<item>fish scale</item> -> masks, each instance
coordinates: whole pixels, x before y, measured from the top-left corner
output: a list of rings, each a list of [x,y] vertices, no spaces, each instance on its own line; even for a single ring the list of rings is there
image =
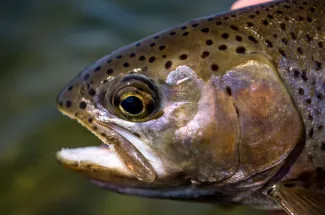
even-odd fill
[[[242,203],[265,208],[277,208],[276,202],[290,214],[309,214],[321,209],[325,203],[325,136],[324,129],[325,105],[324,48],[325,30],[323,25],[325,21],[324,0],[288,0],[268,3],[222,14],[197,19],[156,34],[122,48],[100,59],[81,72],[58,96],[58,104],[60,111],[84,125],[105,143],[113,147],[88,150],[92,153],[116,153],[126,169],[120,170],[101,166],[92,160],[78,160],[78,166],[74,165],[76,161],[68,157],[70,151],[58,152],[58,160],[67,167],[83,172],[102,186],[114,191],[130,194],[175,199],[175,188],[180,199],[204,198],[213,195],[224,198],[220,202]],[[140,105],[134,115],[127,112],[123,105]],[[300,183],[287,183],[292,180]],[[315,200],[306,202],[309,197]],[[129,103],[137,100],[137,104]]]

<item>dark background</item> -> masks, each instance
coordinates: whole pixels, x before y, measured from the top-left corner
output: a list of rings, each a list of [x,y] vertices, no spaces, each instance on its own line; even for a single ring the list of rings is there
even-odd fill
[[[235,207],[227,208],[210,205],[162,200],[155,200],[119,195],[100,189],[84,178],[59,166],[55,159],[55,152],[64,147],[75,147],[100,144],[99,140],[76,122],[65,117],[56,110],[55,99],[60,89],[87,65],[113,50],[149,35],[197,17],[204,16],[228,10],[234,0],[199,0],[195,1],[175,0],[37,0],[14,0],[0,2],[0,114],[0,214],[24,215],[35,214],[89,214],[96,215],[127,214],[184,214],[189,215],[228,214],[264,214],[245,207]]]

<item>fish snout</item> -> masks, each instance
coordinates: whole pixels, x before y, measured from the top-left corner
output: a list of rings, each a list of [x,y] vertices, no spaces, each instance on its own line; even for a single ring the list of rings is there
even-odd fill
[[[58,95],[56,99],[56,101],[59,111],[66,115],[67,115],[72,118],[74,118],[82,111],[86,108],[87,104],[83,100],[83,91],[86,91],[86,87],[82,85],[78,79],[76,79],[71,82],[63,89],[61,91]]]

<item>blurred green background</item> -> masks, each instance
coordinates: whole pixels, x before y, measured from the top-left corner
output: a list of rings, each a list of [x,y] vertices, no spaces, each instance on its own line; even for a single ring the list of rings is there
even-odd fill
[[[245,207],[235,207],[227,208],[210,205],[162,200],[154,200],[120,195],[103,190],[93,185],[86,179],[58,165],[55,159],[55,152],[64,147],[73,147],[100,144],[99,140],[76,122],[65,117],[56,110],[55,99],[60,89],[80,71],[90,63],[113,50],[161,30],[194,18],[228,10],[233,0],[86,0],[2,0],[0,4],[0,52],[1,60],[0,83],[1,97],[0,126],[0,214],[26,215],[33,214],[90,214],[95,215],[134,214],[184,214],[188,215],[237,214],[265,214]]]

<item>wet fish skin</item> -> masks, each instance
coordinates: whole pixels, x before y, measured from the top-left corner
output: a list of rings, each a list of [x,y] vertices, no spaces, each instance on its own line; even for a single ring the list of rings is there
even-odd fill
[[[223,14],[194,20],[150,37],[109,54],[96,62],[79,74],[61,93],[58,98],[59,109],[71,118],[75,118],[106,143],[117,146],[123,137],[110,125],[122,127],[139,136],[149,147],[148,151],[155,156],[163,158],[163,165],[169,167],[166,178],[156,176],[155,180],[159,184],[137,184],[131,175],[127,180],[123,175],[112,180],[113,171],[109,177],[102,171],[92,172],[86,166],[82,171],[91,177],[100,181],[101,185],[110,189],[119,191],[126,186],[137,187],[120,192],[143,195],[146,189],[159,189],[164,186],[184,189],[190,186],[192,190],[209,190],[217,188],[218,195],[230,202],[243,203],[267,208],[277,206],[263,194],[267,186],[294,179],[303,181],[308,189],[324,194],[325,143],[324,120],[325,114],[324,67],[325,53],[324,48],[325,30],[323,26],[325,19],[324,8],[325,4],[322,0],[294,1],[289,0],[269,3]],[[97,102],[103,99],[102,93],[117,88],[113,83],[131,73],[142,74],[160,90],[163,108],[167,103],[187,102],[188,106],[165,118],[170,124],[156,123],[171,109],[172,105],[155,113],[147,122],[131,123],[117,117],[113,110],[103,113],[104,105]],[[270,125],[264,127],[277,133],[275,140],[279,140],[283,145],[270,149],[271,144],[262,145],[257,152],[242,155],[238,161],[236,156],[245,150],[235,143],[242,141],[245,133],[247,143],[262,136],[252,135],[253,130],[242,126],[245,117],[238,122],[236,112],[244,113],[245,101],[257,94],[242,94],[233,80],[240,80],[247,85],[257,87],[261,93],[254,104],[262,97],[280,101],[284,108],[271,105],[269,112],[274,114],[283,111],[283,115],[272,118]],[[226,122],[220,125],[212,123],[204,135],[209,136],[221,128],[225,129],[227,136],[220,131],[217,136],[221,141],[234,143],[222,149],[215,148],[201,148],[201,139],[186,131],[182,138],[182,146],[171,146],[169,141],[177,128],[168,130],[171,123],[183,128],[190,118],[195,117],[200,108],[207,105],[224,111],[210,117],[217,122]],[[181,70],[190,81],[179,87],[173,85],[175,80],[182,82],[181,78],[173,77],[169,85],[165,83],[172,72],[184,65],[188,68]],[[220,159],[208,165],[204,158],[209,150],[215,152]],[[288,119],[281,129],[288,128],[286,136],[275,129],[281,119]],[[216,94],[216,100],[206,99],[207,104],[200,102],[205,94],[209,96]],[[130,151],[140,150],[144,156],[143,160],[149,159],[143,151],[131,144]],[[240,107],[233,107],[226,94],[230,95]],[[188,149],[191,153],[186,156],[184,144],[189,145],[193,144]],[[248,168],[240,171],[246,158]],[[242,71],[246,71],[244,79],[237,77]],[[267,152],[279,152],[265,159]],[[258,152],[262,155],[254,161],[249,156],[258,156]],[[265,80],[265,85],[254,85],[255,81],[260,83]],[[258,104],[254,113],[262,108],[262,104]],[[259,118],[268,114],[259,111]],[[248,106],[248,114],[252,113],[252,106]],[[205,183],[204,188],[194,184]],[[216,104],[227,106],[224,110]],[[247,99],[240,102],[241,95]],[[210,195],[201,191],[201,196]],[[104,183],[110,179],[113,183]],[[216,175],[209,174],[216,170]],[[229,76],[234,78],[227,82]],[[294,124],[296,128],[288,129]],[[66,165],[64,158],[61,162]],[[194,153],[199,156],[193,158]],[[229,84],[228,88],[223,83]]]

